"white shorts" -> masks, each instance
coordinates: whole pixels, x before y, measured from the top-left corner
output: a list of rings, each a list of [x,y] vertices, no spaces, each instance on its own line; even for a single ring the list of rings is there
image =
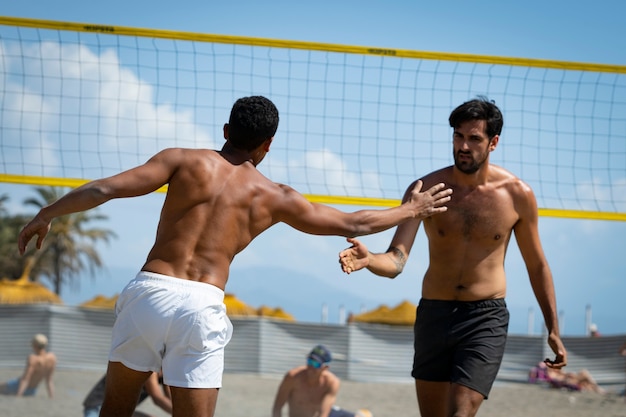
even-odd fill
[[[163,371],[165,384],[177,387],[192,388],[221,388],[224,365],[224,349],[232,334],[232,325],[226,314],[223,291],[211,284],[186,280],[149,272],[141,271],[122,291],[116,303],[116,319],[113,330],[109,361],[119,362],[132,369],[139,371]]]

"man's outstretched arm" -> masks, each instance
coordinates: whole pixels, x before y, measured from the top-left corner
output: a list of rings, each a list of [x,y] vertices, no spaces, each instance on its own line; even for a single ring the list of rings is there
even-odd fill
[[[27,245],[33,237],[37,236],[36,247],[40,249],[44,239],[50,228],[50,224],[53,219],[61,216],[94,208],[112,199],[119,198],[133,197],[147,194],[156,190],[166,184],[182,158],[181,151],[177,149],[166,149],[153,156],[144,164],[110,177],[91,181],[71,191],[53,203],[42,208],[38,213],[21,231],[18,240],[18,247],[20,254],[24,254]]]

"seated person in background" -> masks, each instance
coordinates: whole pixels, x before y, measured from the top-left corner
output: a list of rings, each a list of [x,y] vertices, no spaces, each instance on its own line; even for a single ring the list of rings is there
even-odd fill
[[[137,404],[142,403],[149,395],[155,404],[169,414],[172,415],[172,405],[169,387],[163,384],[163,377],[162,372],[157,373],[153,372],[143,385]],[[106,375],[99,380],[86,397],[83,402],[83,411],[84,417],[98,417],[102,406],[105,390]],[[132,417],[150,417],[148,414],[135,410]]]
[[[548,368],[543,361],[538,364],[538,365],[532,368],[529,374],[529,382],[534,383],[544,381],[548,383],[551,387],[558,388],[564,388],[573,391],[579,391],[594,392],[600,394],[604,394],[605,390],[600,387],[591,375],[588,370],[584,369],[578,372],[565,372],[561,369]]]
[[[33,338],[31,344],[33,352],[28,356],[24,372],[20,378],[16,378],[0,385],[0,394],[22,396],[34,396],[40,383],[45,380],[49,398],[54,398],[54,385],[52,379],[53,374],[56,368],[57,359],[55,354],[47,351],[48,340],[46,336],[42,334],[36,334]]]
[[[369,410],[359,410],[355,413],[347,411],[335,406],[336,399],[340,385],[340,379],[328,369],[331,358],[330,350],[319,344],[309,354],[307,358],[307,365],[299,366],[288,371],[281,382],[275,398],[271,417],[281,417],[283,405],[287,402],[289,409],[288,417],[373,417]]]

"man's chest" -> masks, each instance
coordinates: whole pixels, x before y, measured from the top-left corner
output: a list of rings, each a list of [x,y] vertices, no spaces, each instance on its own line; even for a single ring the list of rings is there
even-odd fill
[[[447,205],[448,209],[445,213],[430,218],[424,223],[429,235],[450,238],[461,238],[467,240],[497,240],[509,235],[519,217],[511,199],[507,194],[495,191],[477,192],[459,192],[455,191],[451,200]]]

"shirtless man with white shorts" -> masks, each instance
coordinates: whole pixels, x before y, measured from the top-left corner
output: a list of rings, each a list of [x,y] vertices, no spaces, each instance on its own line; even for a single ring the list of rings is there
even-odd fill
[[[237,100],[223,129],[226,142],[221,150],[171,148],[157,153],[144,164],[114,176],[90,182],[70,192],[38,213],[22,230],[17,244],[22,255],[29,241],[37,236],[36,247],[40,248],[54,218],[96,207],[112,199],[142,196],[168,185],[154,244],[140,272],[120,294],[116,308],[117,318],[113,330],[105,396],[100,415],[120,417],[132,415],[141,388],[150,374],[162,368],[165,384],[170,385],[174,417],[213,417],[224,365],[223,353],[231,331],[223,300],[231,262],[255,237],[276,223],[283,222],[302,232],[318,235],[356,236],[380,232],[409,219],[420,219],[445,211],[452,192],[440,183],[423,192],[419,182],[400,206],[383,210],[361,210],[350,214],[324,205],[312,203],[290,187],[272,182],[255,169],[269,151],[278,126],[278,111],[271,101],[256,95]]]

